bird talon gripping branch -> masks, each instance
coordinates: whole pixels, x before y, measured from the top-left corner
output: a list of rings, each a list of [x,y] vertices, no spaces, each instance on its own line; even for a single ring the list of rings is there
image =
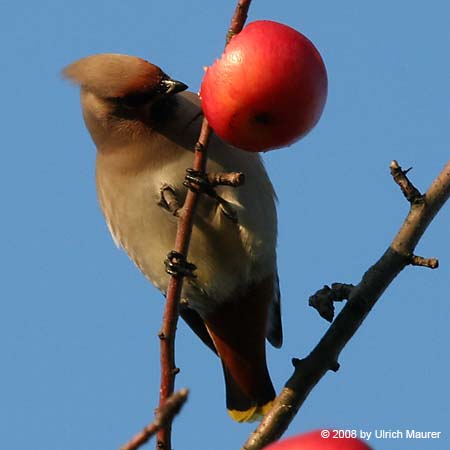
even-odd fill
[[[195,278],[196,276],[193,272],[198,268],[193,264],[188,262],[183,254],[182,254],[173,250],[168,253],[167,258],[165,261],[166,272],[171,275],[177,277],[188,277]]]
[[[163,185],[160,190],[160,200],[158,201],[158,205],[170,212],[170,213],[176,217],[178,217],[181,206],[179,202],[174,188],[168,185]]]
[[[209,181],[207,174],[204,172],[198,171],[191,168],[187,168],[186,171],[185,181],[183,183],[184,186],[193,191],[199,193],[205,193],[211,196],[216,197],[217,195]]]
[[[237,214],[230,204],[218,194],[214,188],[216,186],[223,185],[235,187],[239,186],[243,183],[245,178],[243,173],[238,172],[222,173],[215,173],[209,174],[189,168],[186,171],[185,181],[182,183],[185,187],[198,193],[204,193],[217,201],[223,214],[234,223],[238,222]]]

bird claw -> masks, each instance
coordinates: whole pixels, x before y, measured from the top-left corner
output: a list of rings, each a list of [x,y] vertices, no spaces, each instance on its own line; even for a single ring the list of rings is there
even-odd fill
[[[167,258],[165,261],[166,272],[172,276],[177,277],[189,277],[194,278],[197,276],[193,273],[197,268],[195,265],[187,261],[185,256],[182,254],[173,250],[168,253]]]
[[[219,206],[223,214],[234,223],[238,223],[238,219],[236,211],[230,205],[230,204],[223,199],[219,197]]]
[[[231,173],[227,174],[219,173],[207,174],[207,173],[188,168],[186,172],[185,180],[183,185],[194,192],[203,193],[213,198],[219,203],[222,213],[234,223],[237,223],[237,214],[230,204],[217,193],[214,187],[220,185],[225,185],[235,187],[241,185],[244,181],[244,177],[242,173]]]
[[[213,188],[208,178],[208,175],[204,172],[195,170],[191,168],[186,169],[186,174],[185,179],[183,183],[184,186],[193,191],[199,193],[205,193],[213,197],[217,197],[217,194]]]
[[[164,184],[160,190],[160,199],[158,205],[162,207],[171,213],[176,217],[178,217],[181,206],[179,202],[174,188],[168,185]]]

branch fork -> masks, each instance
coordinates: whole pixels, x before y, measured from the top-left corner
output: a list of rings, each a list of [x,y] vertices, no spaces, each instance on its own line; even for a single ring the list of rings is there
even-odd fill
[[[316,309],[322,318],[330,322],[334,319],[334,302],[339,302],[350,299],[351,294],[354,286],[350,284],[340,283],[333,283],[330,287],[326,285],[309,298],[309,305]],[[412,209],[422,208],[426,207],[426,197],[416,188],[407,175],[412,168],[403,170],[395,159],[390,164],[390,171],[394,181],[400,187],[401,191],[410,204]],[[410,253],[405,255],[405,260],[406,264],[434,269],[438,268],[440,262],[435,258],[427,258]]]
[[[396,160],[393,160],[390,164],[390,169],[391,175],[396,183],[400,188],[403,194],[408,201],[411,205],[421,203],[424,201],[424,197],[408,178],[407,175],[412,169],[412,167],[405,170],[401,168]]]
[[[158,430],[164,426],[176,416],[180,411],[187,399],[189,391],[186,389],[181,389],[166,400],[166,402],[155,411],[155,418],[153,422],[145,427],[144,429],[135,436],[126,444],[119,449],[121,450],[136,450],[150,440],[155,435]]]
[[[427,207],[427,197],[420,192],[409,179],[407,175],[411,170],[411,168],[403,170],[395,159],[390,164],[390,171],[393,179],[400,188],[404,196],[410,204],[411,212],[420,210]],[[440,262],[435,258],[427,258],[415,255],[413,253],[409,253],[404,256],[406,256],[410,265],[424,267],[434,269],[438,268]]]

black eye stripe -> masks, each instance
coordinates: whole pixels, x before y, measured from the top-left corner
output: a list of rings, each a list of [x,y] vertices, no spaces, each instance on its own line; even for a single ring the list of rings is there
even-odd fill
[[[121,97],[112,97],[108,99],[110,102],[114,103],[119,106],[130,107],[129,108],[142,106],[150,102],[154,99],[156,93],[153,91],[151,92],[138,93],[134,93]]]
[[[167,87],[161,84],[156,87],[150,91],[139,93],[132,93],[128,95],[121,97],[116,97],[110,98],[110,101],[122,106],[127,107],[137,107],[142,106],[155,100],[166,93]]]
[[[124,106],[133,107],[138,107],[150,102],[153,98],[154,96],[154,92],[150,92],[152,93],[136,93],[130,94],[120,99],[120,101]]]

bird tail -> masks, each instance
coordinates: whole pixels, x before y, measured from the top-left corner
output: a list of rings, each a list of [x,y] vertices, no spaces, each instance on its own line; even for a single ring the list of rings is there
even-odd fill
[[[269,410],[271,402],[275,397],[275,391],[267,368],[265,343],[269,310],[269,305],[273,297],[273,277],[252,286],[234,301],[224,302],[215,312],[204,319],[207,330],[212,340],[223,365],[226,389],[226,401],[228,412],[233,419],[239,422],[247,422],[259,419]]]
[[[255,396],[250,397],[244,393],[234,380],[229,370],[228,370],[223,363],[223,367],[226,390],[226,404],[228,413],[232,419],[238,422],[251,422],[262,419],[263,416],[268,412],[272,405],[272,402],[275,397],[275,392],[269,377],[265,379],[263,391],[259,392],[257,397]]]

